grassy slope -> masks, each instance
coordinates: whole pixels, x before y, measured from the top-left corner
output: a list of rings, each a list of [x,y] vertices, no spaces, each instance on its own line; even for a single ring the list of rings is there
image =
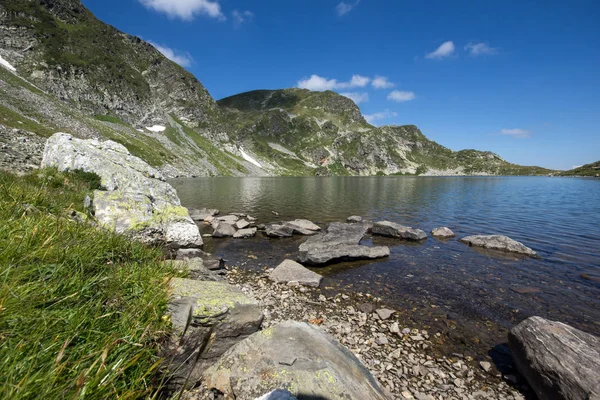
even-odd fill
[[[600,161],[598,161],[593,163],[584,165],[580,167],[567,171],[562,172],[558,175],[565,176],[590,176],[594,177],[600,174]]]
[[[44,170],[22,178],[0,172],[0,341],[0,398],[21,399],[45,398],[50,399],[83,397],[96,399],[115,398],[134,398],[151,396],[156,390],[154,374],[157,368],[157,343],[164,335],[167,324],[163,319],[167,300],[166,277],[175,273],[161,263],[161,252],[83,223],[76,223],[65,216],[73,210],[83,212],[83,199],[99,182],[86,174],[64,174],[51,170]]]

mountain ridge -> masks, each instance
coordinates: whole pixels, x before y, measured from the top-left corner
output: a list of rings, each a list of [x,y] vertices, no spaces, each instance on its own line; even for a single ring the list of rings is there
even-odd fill
[[[78,0],[4,0],[0,5],[0,54],[16,67],[16,74],[0,66],[0,139],[8,149],[17,149],[1,165],[9,165],[14,156],[24,162],[41,151],[39,144],[24,151],[17,140],[25,133],[45,137],[60,130],[84,138],[94,137],[115,140],[168,176],[323,175],[394,175],[545,174],[551,171],[537,167],[521,167],[509,163],[493,153],[470,150],[455,152],[426,138],[418,128],[412,125],[375,127],[369,124],[353,101],[332,91],[314,92],[303,89],[256,90],[238,94],[216,101],[195,76],[165,57],[150,44],[100,21]]]

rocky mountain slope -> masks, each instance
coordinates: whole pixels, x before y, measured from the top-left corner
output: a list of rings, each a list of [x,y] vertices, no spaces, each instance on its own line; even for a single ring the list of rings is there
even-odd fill
[[[133,154],[142,158],[168,176],[268,175],[511,174],[546,174],[548,170],[512,165],[493,153],[470,150],[454,152],[428,139],[414,126],[390,126],[377,128],[367,123],[357,106],[349,99],[332,92],[314,92],[298,89],[248,92],[216,101],[193,75],[168,59],[142,39],[123,33],[99,20],[77,0],[2,0],[0,6],[0,168],[28,170],[38,165],[45,138],[60,130],[80,138],[106,138],[121,143]]]
[[[600,161],[596,161],[596,162],[588,164],[566,171],[560,173],[559,176],[583,176],[600,177]]]
[[[467,175],[471,174],[496,175],[544,174],[550,171],[536,167],[523,167],[509,163],[494,153],[469,150],[455,152],[426,138],[417,127],[412,125],[375,127],[367,123],[352,100],[330,91],[316,92],[300,89],[262,90],[244,93],[218,101],[226,117],[228,131],[234,132],[234,138],[263,159],[276,163],[287,170],[279,172],[294,174],[375,175],[409,174],[430,175]]]

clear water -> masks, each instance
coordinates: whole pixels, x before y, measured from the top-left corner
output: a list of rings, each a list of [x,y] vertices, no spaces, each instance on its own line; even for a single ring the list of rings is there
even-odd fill
[[[326,286],[380,295],[386,303],[399,308],[416,310],[426,319],[437,321],[448,313],[456,314],[473,324],[473,330],[490,322],[506,329],[528,316],[537,315],[569,323],[596,335],[600,334],[600,179],[528,177],[389,177],[217,178],[181,179],[173,181],[184,206],[218,208],[224,213],[237,212],[246,213],[258,218],[260,223],[306,218],[323,225],[333,221],[344,221],[349,215],[359,215],[371,220],[389,220],[428,231],[439,226],[449,226],[457,235],[456,239],[441,241],[431,238],[420,244],[366,236],[364,243],[384,244],[391,248],[391,257],[380,261],[347,263],[322,269]],[[254,266],[275,266],[285,258],[296,258],[298,246],[305,238],[269,239],[261,235],[251,240],[207,240],[207,248],[234,263],[243,263],[253,268],[247,257],[250,253],[260,257]],[[542,259],[531,259],[478,251],[459,242],[459,238],[473,234],[504,234],[534,249]],[[520,293],[522,288],[535,288],[535,293]],[[492,333],[490,341],[501,340]]]

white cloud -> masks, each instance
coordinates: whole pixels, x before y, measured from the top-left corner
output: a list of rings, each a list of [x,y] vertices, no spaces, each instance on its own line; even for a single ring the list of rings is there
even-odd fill
[[[360,2],[360,0],[358,0],[353,3],[340,2],[336,7],[336,12],[338,16],[342,16],[348,13],[356,7]]]
[[[189,21],[194,19],[198,15],[205,15],[220,21],[227,20],[221,9],[221,7],[218,1],[202,0],[138,0],[146,7],[165,14],[171,18],[178,18]]]
[[[389,118],[396,117],[398,116],[397,112],[392,112],[388,109],[385,110],[385,111],[372,114],[364,115],[364,117],[368,123],[372,124],[376,121]]]
[[[239,28],[243,23],[251,21],[254,18],[254,14],[250,11],[246,10],[247,11],[242,11],[234,10],[232,13],[234,27]]]
[[[167,58],[183,67],[190,67],[193,62],[193,59],[189,53],[185,52],[181,52],[170,48],[166,46],[161,45],[151,41],[148,42],[153,46]]]
[[[369,97],[368,93],[350,92],[344,92],[346,93],[341,93],[339,94],[343,96],[349,98],[354,101],[354,103],[358,105],[359,104],[369,101]]]
[[[523,129],[517,128],[513,128],[515,129],[502,129],[499,134],[520,138],[526,138],[530,136],[530,131]]]
[[[497,48],[493,48],[488,45],[489,44],[483,43],[470,43],[466,45],[464,49],[470,53],[470,55],[474,56],[483,55],[492,55],[497,53]]]
[[[455,44],[451,41],[446,41],[438,47],[435,51],[430,53],[426,55],[426,58],[431,59],[441,59],[450,56],[454,53],[455,49]]]
[[[389,81],[388,77],[382,76],[378,76],[376,75],[374,79],[372,81],[372,86],[377,89],[387,89],[391,88],[395,86],[395,84]]]
[[[412,100],[414,100],[416,97],[415,93],[410,91],[399,91],[397,90],[392,92],[387,96],[388,101],[389,100],[390,100],[398,102],[404,102]]]
[[[359,75],[353,75],[350,81],[346,82],[339,82],[335,79],[330,79],[318,76],[319,75],[313,75],[309,78],[298,81],[297,86],[300,88],[316,91],[320,91],[340,89],[346,89],[360,87],[365,87],[370,82],[370,78]]]

